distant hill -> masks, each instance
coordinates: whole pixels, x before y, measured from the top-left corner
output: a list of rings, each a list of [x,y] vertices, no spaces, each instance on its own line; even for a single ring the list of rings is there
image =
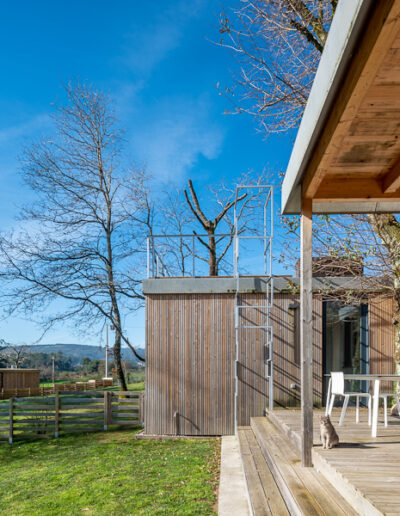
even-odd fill
[[[76,344],[68,344],[58,343],[56,344],[43,344],[26,346],[25,351],[52,354],[61,351],[66,356],[71,357],[74,364],[80,364],[82,360],[86,356],[93,360],[103,360],[105,356],[105,347]],[[122,358],[133,362],[138,362],[138,361],[129,348],[122,348]],[[144,356],[144,349],[137,348],[138,355]]]

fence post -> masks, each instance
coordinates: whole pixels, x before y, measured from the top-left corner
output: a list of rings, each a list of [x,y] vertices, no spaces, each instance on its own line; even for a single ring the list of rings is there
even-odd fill
[[[59,436],[59,421],[60,401],[60,397],[59,392],[58,390],[55,394],[55,438],[58,438]]]
[[[108,391],[104,391],[104,430],[107,431],[112,421],[112,398],[111,400],[112,393]]]
[[[14,405],[14,398],[12,397],[10,397],[9,402],[9,443],[12,444],[13,442],[13,425]]]
[[[144,393],[141,393],[139,399],[139,422],[142,426],[144,423]]]

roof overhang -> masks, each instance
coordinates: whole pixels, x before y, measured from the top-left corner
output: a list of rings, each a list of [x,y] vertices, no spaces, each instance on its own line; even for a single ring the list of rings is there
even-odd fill
[[[298,214],[301,210],[302,198],[312,199],[313,213],[400,212],[400,0],[341,0],[338,5],[299,129],[287,169],[282,188],[282,212],[286,214]]]

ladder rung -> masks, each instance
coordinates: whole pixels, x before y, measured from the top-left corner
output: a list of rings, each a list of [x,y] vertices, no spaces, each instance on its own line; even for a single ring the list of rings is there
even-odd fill
[[[245,309],[250,309],[263,308],[267,309],[271,307],[271,305],[255,305],[251,306],[247,305],[237,305],[236,308],[240,309],[244,308]]]
[[[236,326],[236,329],[247,329],[245,328],[252,329],[269,329],[272,327],[269,325],[260,325],[242,326],[238,325],[240,326]]]

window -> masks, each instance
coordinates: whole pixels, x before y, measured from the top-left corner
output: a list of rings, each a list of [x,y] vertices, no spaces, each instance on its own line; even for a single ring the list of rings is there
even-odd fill
[[[338,301],[325,301],[323,305],[323,373],[329,375],[331,371],[340,371],[350,374],[365,374],[369,372],[368,335],[367,329],[368,327],[368,305],[364,304],[350,305],[346,305]],[[360,387],[359,382],[353,382],[353,385],[346,387],[351,390],[359,390]],[[326,391],[328,378],[324,377],[324,389]]]

